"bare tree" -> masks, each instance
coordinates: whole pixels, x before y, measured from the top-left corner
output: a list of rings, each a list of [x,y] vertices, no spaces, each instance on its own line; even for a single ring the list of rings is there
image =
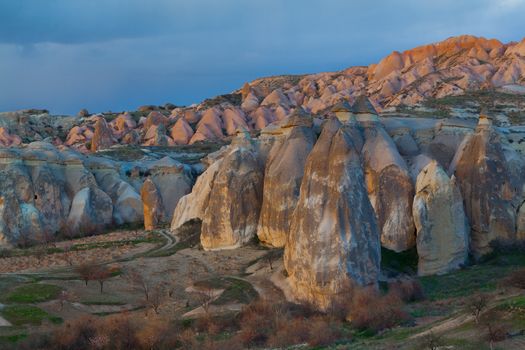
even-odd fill
[[[484,310],[487,306],[489,299],[489,298],[486,294],[480,293],[471,297],[467,302],[467,307],[470,312],[475,318],[476,325],[477,324],[479,324],[480,315]]]
[[[65,243],[63,247],[64,254],[63,252],[64,259],[70,267],[71,266],[72,266],[74,261],[74,257],[72,247],[73,249],[73,245],[70,243]]]
[[[206,314],[207,315],[209,314],[209,310],[212,302],[213,302],[215,295],[215,293],[213,289],[209,287],[204,287],[203,289],[199,291],[200,298],[200,302],[201,306]]]
[[[499,342],[505,340],[507,336],[507,332],[506,328],[502,325],[501,324],[497,324],[493,321],[489,321],[486,325],[487,329],[487,338],[489,342],[490,350],[494,349],[494,344],[495,342]]]
[[[141,272],[134,268],[130,268],[130,269],[126,271],[125,278],[136,288],[141,291],[144,295],[145,301],[148,302],[150,297],[151,281]]]
[[[167,293],[166,292],[166,284],[161,282],[154,286],[151,290],[149,299],[147,302],[148,305],[158,316],[160,308],[164,302],[165,302]]]
[[[92,262],[84,262],[76,267],[75,270],[80,276],[85,283],[86,287],[87,286],[89,281],[94,279],[94,275],[97,269],[97,266]]]
[[[270,268],[270,270],[273,270],[273,263],[279,259],[282,255],[282,249],[274,249],[270,251],[264,256],[264,259],[267,263]]]
[[[112,277],[112,272],[108,267],[104,265],[99,265],[101,266],[97,266],[92,276],[92,279],[98,281],[100,286],[100,293],[103,293],[103,286],[105,281]]]
[[[432,350],[436,350],[443,346],[443,342],[441,336],[431,331],[424,337],[423,344],[425,347],[425,349]]]

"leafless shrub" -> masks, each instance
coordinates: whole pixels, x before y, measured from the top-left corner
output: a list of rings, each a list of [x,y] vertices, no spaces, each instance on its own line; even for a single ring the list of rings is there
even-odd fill
[[[443,343],[442,336],[435,333],[431,331],[426,335],[423,338],[422,345],[425,349],[432,350],[436,350],[442,347]]]
[[[374,289],[368,288],[355,290],[352,299],[351,310],[348,318],[351,320],[352,325],[359,329],[367,329],[376,332],[399,325],[408,320],[409,316],[403,309],[403,302],[397,293],[390,293],[382,295]]]
[[[479,324],[479,321],[481,313],[485,310],[488,304],[489,299],[488,295],[487,295],[483,293],[479,293],[469,298],[468,299],[466,305],[466,306],[468,310],[475,318],[476,325],[477,324]]]
[[[502,341],[506,339],[507,337],[507,330],[506,328],[503,324],[494,322],[495,321],[490,321],[486,323],[487,333],[487,338],[491,350],[494,348],[494,343]]]
[[[141,272],[134,268],[130,268],[125,272],[124,277],[137,289],[141,291],[144,295],[145,300],[148,301],[151,287],[151,281]]]
[[[91,278],[94,280],[98,281],[98,282],[100,286],[100,293],[103,293],[103,288],[105,281],[112,277],[112,270],[105,265],[99,265],[93,270]]]
[[[398,294],[402,301],[406,302],[410,302],[419,301],[424,299],[424,293],[423,288],[420,282],[414,279],[405,278],[396,281],[389,284],[389,290],[390,292]]]
[[[85,262],[75,267],[75,271],[81,278],[85,283],[86,287],[87,286],[89,281],[94,279],[94,274],[97,268],[96,264],[92,262]]]

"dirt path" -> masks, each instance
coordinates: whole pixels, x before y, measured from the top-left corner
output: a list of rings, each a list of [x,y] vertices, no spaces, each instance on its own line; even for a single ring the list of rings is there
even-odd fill
[[[167,250],[172,248],[177,242],[177,241],[175,237],[171,235],[170,231],[167,229],[159,229],[161,230],[156,231],[166,239],[166,244],[161,247],[157,249],[152,250],[152,251],[157,252],[159,252]]]

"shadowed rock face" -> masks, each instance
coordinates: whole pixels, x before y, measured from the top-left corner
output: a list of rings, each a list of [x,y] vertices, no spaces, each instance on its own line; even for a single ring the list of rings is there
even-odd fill
[[[458,268],[465,263],[468,256],[468,227],[463,207],[462,197],[457,187],[455,178],[450,179],[437,162],[433,161],[425,167],[417,177],[416,194],[413,205],[413,212],[415,224],[417,231],[417,249],[419,258],[418,269],[418,275],[424,275],[443,274]]]
[[[277,247],[284,247],[289,230],[292,214],[297,204],[300,187],[303,177],[306,160],[314,144],[314,136],[310,126],[291,126],[283,130],[288,133],[283,140],[274,144],[268,157],[265,171],[263,200],[257,235],[260,241],[265,244]]]
[[[200,176],[198,178],[192,190],[192,192],[182,197],[175,208],[171,225],[171,230],[174,232],[183,225],[191,220],[198,219],[202,220],[209,202],[211,190],[216,176],[222,164],[222,159],[218,159],[208,167],[204,173]]]
[[[107,194],[99,189],[86,187],[77,193],[73,199],[70,212],[67,221],[67,229],[72,236],[78,236],[87,233],[101,230],[112,222],[112,204],[111,200]]]
[[[290,232],[285,249],[284,262],[293,296],[299,301],[310,302],[321,308],[326,308],[335,296],[354,282],[362,286],[377,283],[380,265],[380,238],[377,222],[364,185],[364,175],[359,154],[347,133],[337,120],[333,119],[326,123],[320,136],[307,160],[298,203],[293,215]]]
[[[209,250],[230,249],[238,247],[249,242],[256,234],[262,199],[263,173],[255,148],[250,139],[242,144],[232,144],[222,160],[213,181],[210,192],[208,204],[204,214],[201,233],[201,243],[204,249]]]
[[[393,141],[378,122],[370,125],[366,125],[364,129],[364,138],[365,142],[362,151],[365,167],[367,190],[376,213],[381,234],[381,242],[384,247],[397,252],[407,250],[415,245],[415,230],[412,215],[412,202],[414,194],[414,189],[406,163],[400,155]]]
[[[471,228],[471,251],[476,258],[490,252],[489,244],[492,240],[499,239],[511,240],[516,239],[516,214],[523,199],[522,189],[523,183],[523,169],[519,163],[507,158],[500,135],[489,125],[479,125],[473,135],[468,135],[458,150],[449,172],[455,175],[459,184],[464,201],[465,209]]]

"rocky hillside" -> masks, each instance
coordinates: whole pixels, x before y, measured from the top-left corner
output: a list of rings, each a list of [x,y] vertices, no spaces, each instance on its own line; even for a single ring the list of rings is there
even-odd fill
[[[416,116],[445,117],[449,116],[476,117],[480,104],[488,105],[500,124],[518,124],[523,121],[525,100],[525,41],[504,44],[494,39],[490,40],[469,36],[459,36],[434,44],[426,45],[402,52],[394,52],[375,64],[365,67],[351,67],[342,71],[298,76],[281,76],[258,79],[229,94],[216,97],[188,107],[177,107],[171,104],[160,106],[142,106],[135,112],[89,114],[85,109],[76,116],[50,116],[46,110],[30,110],[0,114],[0,145],[9,146],[46,139],[56,145],[65,145],[83,152],[105,149],[117,144],[152,146],[182,145],[231,137],[239,127],[251,131],[260,130],[273,122],[283,120],[299,107],[315,115],[329,117],[333,106],[342,101],[354,102],[357,96],[366,94],[378,111],[385,114],[400,113]]]
[[[376,65],[350,68],[341,72],[264,78],[245,85],[241,90],[188,107],[145,106],[134,112],[91,114],[84,110],[77,116],[50,116],[46,111],[32,110],[0,114],[1,172],[3,180],[0,186],[0,238],[5,245],[47,240],[61,234],[70,236],[99,233],[114,225],[144,223],[148,230],[170,223],[175,236],[187,225],[200,222],[200,243],[205,250],[235,249],[256,240],[269,247],[284,248],[285,281],[280,285],[289,299],[309,303],[326,310],[336,297],[354,285],[373,285],[386,277],[381,267],[382,250],[397,252],[417,251],[419,275],[445,274],[487,254],[495,240],[515,242],[525,239],[525,203],[524,112],[525,42],[506,44],[493,40],[464,36],[400,53],[394,52]]]

